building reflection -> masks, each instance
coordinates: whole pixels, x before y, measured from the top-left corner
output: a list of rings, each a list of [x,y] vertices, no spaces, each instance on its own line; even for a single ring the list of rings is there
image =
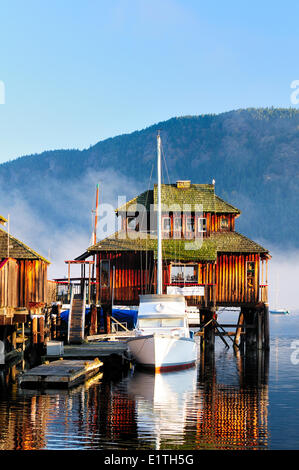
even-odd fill
[[[268,442],[268,383],[269,353],[262,351],[254,353],[241,356],[238,352],[235,357],[239,382],[238,386],[223,384],[217,380],[217,371],[213,355],[202,359],[199,370],[199,387],[198,391],[202,396],[203,407],[198,416],[196,432],[196,448],[236,449],[256,449],[267,448]]]
[[[67,390],[23,390],[18,388],[17,375],[22,369],[22,364],[0,372],[0,450],[69,449],[128,449],[133,448],[176,449],[252,449],[268,448],[268,372],[269,356],[263,352],[259,354],[242,356],[237,354],[224,361],[221,369],[218,358],[211,354],[201,357],[198,367],[184,371],[164,374],[150,374],[136,370],[117,380],[112,380],[100,374],[75,389]],[[226,369],[229,363],[233,372],[230,376]]]

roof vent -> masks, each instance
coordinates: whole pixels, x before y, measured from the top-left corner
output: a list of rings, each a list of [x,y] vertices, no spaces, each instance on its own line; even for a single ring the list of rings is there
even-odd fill
[[[177,188],[182,188],[180,189],[184,188],[182,189],[190,188],[191,184],[191,181],[189,180],[179,180],[176,182]]]

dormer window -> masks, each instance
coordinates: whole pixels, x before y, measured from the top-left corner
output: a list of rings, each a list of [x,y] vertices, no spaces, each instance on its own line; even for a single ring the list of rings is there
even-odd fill
[[[205,233],[207,230],[207,222],[206,218],[200,217],[198,219],[198,232],[201,233]]]
[[[186,218],[186,228],[187,232],[192,232],[190,233],[194,232],[194,218],[190,216]]]
[[[175,217],[174,220],[174,231],[177,232],[181,232],[182,230],[182,221],[181,217]]]
[[[171,230],[171,221],[170,217],[164,217],[163,220],[162,225],[162,229],[165,235],[166,234],[170,234]]]

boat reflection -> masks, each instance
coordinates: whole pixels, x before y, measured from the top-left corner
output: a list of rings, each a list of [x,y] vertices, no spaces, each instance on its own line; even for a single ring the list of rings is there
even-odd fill
[[[99,374],[80,386],[70,390],[50,390],[39,391],[18,388],[17,375],[22,368],[22,364],[0,372],[0,450],[63,449],[183,449],[187,450],[206,449],[264,449],[268,447],[268,372],[269,358],[265,353],[245,356],[228,353],[202,357],[198,366],[184,371],[155,374],[134,370],[116,380]]]
[[[184,433],[188,417],[188,409],[196,391],[197,381],[197,368],[194,367],[190,369],[178,372],[167,372],[158,374],[135,371],[133,376],[128,383],[128,395],[134,398],[136,410],[137,432],[142,435],[142,439],[149,439],[154,441],[156,450],[164,448],[166,443],[171,443],[171,445],[182,445],[184,442]],[[198,401],[196,407],[201,406]]]

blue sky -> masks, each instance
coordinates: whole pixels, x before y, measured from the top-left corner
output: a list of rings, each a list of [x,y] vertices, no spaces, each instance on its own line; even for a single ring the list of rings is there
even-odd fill
[[[277,106],[290,108],[291,82],[299,79],[298,47],[299,43],[299,3],[295,1],[255,0],[248,1],[222,0],[50,0],[0,0],[0,99],[5,87],[5,103],[0,105],[0,162],[27,154],[60,148],[86,148],[105,138],[140,129],[175,116],[219,113],[238,108]]]

